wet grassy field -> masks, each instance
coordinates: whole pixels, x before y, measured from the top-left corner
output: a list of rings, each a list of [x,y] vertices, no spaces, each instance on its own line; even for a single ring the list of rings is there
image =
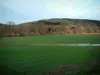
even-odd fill
[[[36,44],[43,44],[47,43],[45,44],[49,43],[53,43],[51,44],[55,43],[59,44],[63,43],[67,44],[65,43],[70,44],[72,43],[72,44],[76,43],[74,44],[79,43],[90,43],[94,44],[92,43],[98,44],[99,43],[100,45],[100,35],[99,34],[97,35],[89,34],[91,35],[84,35],[80,34],[82,35],[76,34],[77,35],[71,34],[69,35],[52,35],[38,36],[29,36],[15,37],[8,37],[3,39],[4,42],[9,45],[20,45],[25,44],[23,45]]]
[[[98,43],[99,45],[100,41],[100,36],[98,35],[75,35],[57,36],[54,35],[50,36],[38,36],[14,37],[10,37],[4,38],[1,40],[0,41],[0,54],[1,60],[0,65],[2,68],[2,75],[4,74],[7,75],[51,75],[48,73],[51,73],[55,71],[56,70],[58,70],[57,73],[61,67],[70,67],[83,65],[89,63],[87,64],[97,61],[95,62],[99,62],[100,61],[99,56],[100,58],[100,46],[96,47],[89,46],[85,47],[69,46],[65,47],[67,46],[32,46],[32,44],[36,44],[53,43],[72,43]],[[92,65],[88,66],[83,67],[85,68],[81,68],[77,71],[76,72],[76,68],[70,72],[68,73],[70,74],[64,74],[63,72],[59,73],[59,74],[60,75],[98,75],[100,74],[98,70],[100,69],[100,66],[96,66],[97,64],[94,66]],[[96,68],[94,71],[93,67],[97,67]],[[58,74],[54,74],[54,75],[58,75]],[[65,71],[67,72],[66,69]]]

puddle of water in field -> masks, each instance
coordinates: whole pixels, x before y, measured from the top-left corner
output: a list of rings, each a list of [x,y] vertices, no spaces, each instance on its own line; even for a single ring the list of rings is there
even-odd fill
[[[32,44],[33,46],[37,45],[44,46],[100,46],[100,44],[86,44],[82,43],[84,44]]]
[[[64,46],[100,46],[100,44],[67,44]]]

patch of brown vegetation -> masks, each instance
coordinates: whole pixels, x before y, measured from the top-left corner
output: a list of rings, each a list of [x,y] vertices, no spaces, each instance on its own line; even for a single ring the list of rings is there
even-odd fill
[[[80,70],[82,68],[92,67],[91,68],[95,65],[98,65],[100,63],[96,61],[93,61],[87,64],[84,64],[76,66],[65,67],[63,66],[58,67],[58,68],[51,72],[46,72],[42,75],[66,75],[71,72],[76,70]]]

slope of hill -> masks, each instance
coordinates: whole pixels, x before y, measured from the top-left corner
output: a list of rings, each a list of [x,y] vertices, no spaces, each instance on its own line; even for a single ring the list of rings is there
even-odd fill
[[[95,34],[99,34],[100,32],[100,21],[96,20],[92,20],[80,19],[76,19],[60,18],[53,18],[51,19],[46,19],[37,21],[29,22],[24,23],[16,25],[5,25],[4,31],[5,31],[6,36],[10,35],[11,36],[20,36],[18,35],[22,36],[26,35],[27,36],[32,35],[30,36],[35,35],[45,35],[60,34],[88,34],[92,33]]]
[[[29,22],[21,24],[21,25],[34,24],[38,23],[39,24],[43,24],[41,23],[46,24],[44,22],[60,22],[60,25],[64,25],[75,24],[87,24],[91,25],[89,24],[94,25],[100,25],[100,21],[99,20],[95,20],[81,19],[75,19],[63,18],[59,19],[61,18],[54,18],[50,19],[46,19],[33,22],[35,21],[31,22]],[[50,24],[53,25],[52,23]]]

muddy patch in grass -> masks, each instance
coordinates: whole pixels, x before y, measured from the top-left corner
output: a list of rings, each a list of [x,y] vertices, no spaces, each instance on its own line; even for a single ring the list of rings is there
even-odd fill
[[[76,73],[79,73],[80,72],[81,73],[82,69],[86,71],[85,72],[88,74],[86,75],[92,75],[93,74],[94,75],[98,73],[99,75],[100,73],[100,60],[99,62],[97,61],[93,61],[91,62],[87,63],[89,64],[84,64],[75,66],[71,66],[67,67],[68,66],[63,66],[63,65],[57,68],[53,71],[46,72],[42,75],[74,75],[72,73],[76,71]],[[76,74],[74,74],[76,75],[78,75]],[[81,74],[78,74],[79,75]],[[83,74],[82,73],[82,75],[83,75]]]

